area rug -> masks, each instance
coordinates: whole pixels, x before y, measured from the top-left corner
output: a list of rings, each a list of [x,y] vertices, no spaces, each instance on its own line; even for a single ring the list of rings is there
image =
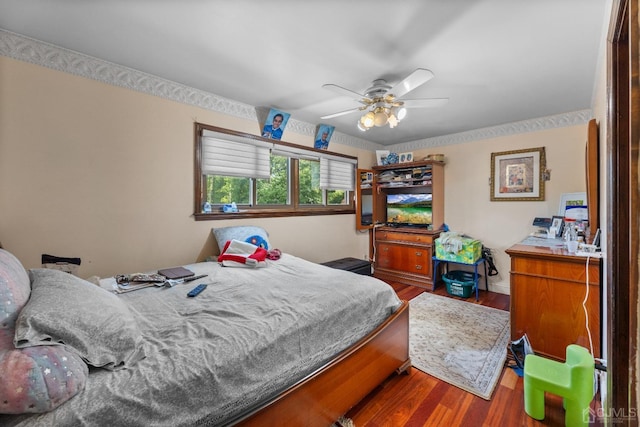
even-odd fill
[[[410,357],[414,367],[441,380],[485,399],[490,400],[506,360],[506,350],[509,337],[509,312],[424,292],[410,301]]]
[[[355,425],[351,419],[343,416],[338,419],[331,427],[355,427]]]

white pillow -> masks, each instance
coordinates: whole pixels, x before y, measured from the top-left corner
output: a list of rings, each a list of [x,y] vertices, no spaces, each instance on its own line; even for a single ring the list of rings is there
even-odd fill
[[[131,366],[145,356],[142,335],[129,309],[119,297],[93,284],[66,272],[50,269],[31,269],[29,273],[31,280],[31,294],[30,298],[19,314],[16,324],[14,343],[17,348],[23,348],[42,345],[65,345],[75,350],[86,363],[92,366],[114,370]]]
[[[268,233],[262,227],[254,226],[232,226],[220,228],[211,229],[216,239],[220,253],[222,253],[227,242],[227,241],[236,240],[243,242],[247,242],[259,247],[269,250],[272,249],[271,245],[268,239]]]

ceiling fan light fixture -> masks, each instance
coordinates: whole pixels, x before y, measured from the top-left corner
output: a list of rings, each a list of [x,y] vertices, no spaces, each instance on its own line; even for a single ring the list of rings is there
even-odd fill
[[[374,115],[374,122],[375,126],[380,127],[381,127],[387,124],[388,120],[388,114],[385,110],[385,109],[381,107],[377,107],[375,110]]]
[[[392,128],[396,127],[399,122],[399,121],[393,113],[391,113],[388,118],[388,123],[390,128]]]
[[[357,124],[358,128],[363,131],[368,130],[375,126],[379,128],[388,124],[390,128],[396,127],[399,123],[402,117],[406,116],[406,110],[403,106],[385,107],[379,104],[371,110],[366,112],[360,119]]]
[[[367,129],[368,129],[374,126],[375,122],[375,117],[374,112],[370,111],[367,112],[367,113],[362,116],[360,120],[360,124]]]
[[[336,117],[356,111],[364,112],[357,123],[358,128],[363,131],[368,130],[375,126],[380,127],[387,125],[391,128],[395,127],[406,117],[407,111],[405,105],[415,108],[435,107],[443,104],[449,98],[434,98],[403,100],[404,96],[409,92],[424,84],[435,76],[429,69],[418,68],[399,82],[392,86],[383,79],[374,80],[373,85],[362,94],[353,91],[333,84],[326,84],[322,86],[342,95],[351,97],[363,105],[359,107],[322,117],[322,119]]]
[[[391,112],[397,119],[399,121],[403,120],[406,116],[407,112],[407,109],[403,106],[396,106],[391,109]]]

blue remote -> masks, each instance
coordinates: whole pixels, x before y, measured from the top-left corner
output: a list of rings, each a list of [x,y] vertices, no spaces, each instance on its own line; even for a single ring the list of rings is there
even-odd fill
[[[188,292],[187,296],[190,297],[194,297],[196,296],[204,290],[207,286],[207,284],[200,284],[195,287],[190,291]]]

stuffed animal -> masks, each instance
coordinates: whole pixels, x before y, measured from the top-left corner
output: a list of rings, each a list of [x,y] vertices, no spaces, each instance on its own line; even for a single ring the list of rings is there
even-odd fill
[[[28,275],[19,260],[6,250],[0,249],[0,413],[8,414],[35,413],[50,411],[74,396],[84,388],[88,371],[87,365],[77,354],[61,345],[39,346],[22,349],[15,349],[14,342],[15,322],[21,310],[29,299],[31,286]]]

